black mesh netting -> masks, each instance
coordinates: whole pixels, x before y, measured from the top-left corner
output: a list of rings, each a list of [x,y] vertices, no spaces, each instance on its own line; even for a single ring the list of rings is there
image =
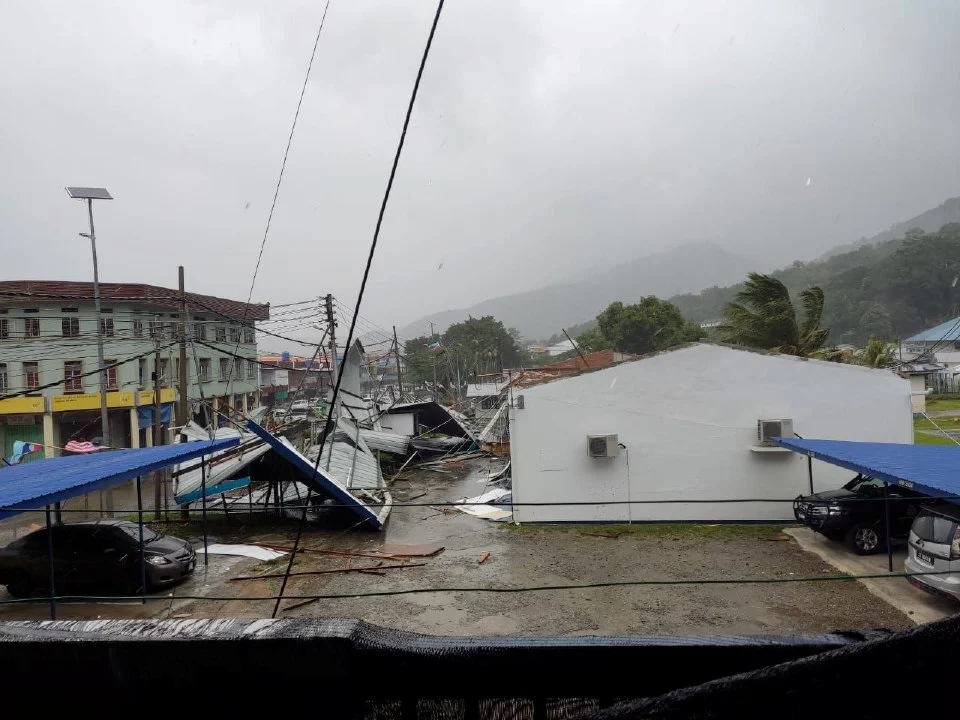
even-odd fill
[[[960,619],[955,617],[902,632],[848,633],[798,636],[673,636],[446,638],[411,634],[346,620],[281,620],[81,621],[0,623],[0,657],[6,687],[27,689],[42,684],[44,702],[68,701],[74,707],[143,702],[146,697],[170,698],[159,690],[170,689],[186,709],[213,706],[220,712],[252,712],[255,708],[310,711],[312,716],[382,719],[493,719],[627,718],[862,717],[881,718],[922,706],[923,713],[953,711]]]

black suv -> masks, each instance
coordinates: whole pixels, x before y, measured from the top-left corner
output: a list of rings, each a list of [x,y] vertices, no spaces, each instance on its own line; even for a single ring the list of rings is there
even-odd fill
[[[101,520],[69,524],[60,524],[52,526],[54,578],[56,591],[109,591],[137,592],[140,588],[140,561],[139,526],[135,523],[117,520]],[[6,585],[8,592],[15,597],[24,597],[49,586],[48,530],[43,528],[16,540],[0,550],[0,585]],[[167,536],[144,527],[143,532],[145,564],[148,590],[175,584],[194,571],[196,556],[191,544],[178,538]]]
[[[884,505],[884,481],[857,474],[854,479],[839,489],[798,497],[794,502],[794,513],[797,520],[832,540],[843,540],[859,555],[868,555],[884,549],[886,525]],[[906,538],[913,520],[922,505],[934,503],[935,499],[896,485],[889,485],[891,537],[896,538]]]

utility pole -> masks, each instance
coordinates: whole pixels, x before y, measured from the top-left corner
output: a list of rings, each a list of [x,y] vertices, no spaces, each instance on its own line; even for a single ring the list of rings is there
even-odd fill
[[[331,388],[335,385],[337,374],[337,349],[335,335],[335,328],[337,324],[334,316],[333,299],[332,294],[327,294],[325,298],[325,306],[330,339],[330,344],[331,358],[330,365],[331,373],[330,378]],[[333,410],[331,405],[330,411],[332,414]]]
[[[162,444],[162,432],[161,421],[162,417],[161,398],[161,374],[160,341],[157,333],[155,335],[153,406],[153,446],[156,447]],[[161,487],[165,478],[165,470],[160,470],[155,473],[154,500],[155,509],[154,516],[156,520],[161,520]]]
[[[433,388],[434,402],[439,403],[439,390],[437,381],[436,352],[433,348],[428,348],[433,356]],[[434,324],[432,321],[428,321],[431,329],[431,336],[430,334],[431,342],[435,340]]]
[[[104,362],[104,337],[101,313],[101,302],[98,271],[98,263],[93,213],[93,200],[113,200],[106,188],[66,187],[67,192],[70,197],[81,201],[85,200],[88,206],[89,233],[80,233],[80,236],[88,238],[91,244],[93,267],[93,284],[95,312],[97,327],[97,351],[98,355],[101,426],[101,440],[103,446],[109,448],[111,444],[107,396],[107,369]],[[113,517],[114,511],[113,489],[108,489],[105,493],[107,517]]]
[[[184,275],[184,267],[179,265],[179,285],[180,317],[178,333],[179,337],[179,375],[178,382],[180,395],[177,416],[177,425],[181,428],[187,424],[189,416],[188,381],[186,348],[187,332],[187,312]]]
[[[393,327],[393,333],[394,347],[396,355],[397,368],[398,388],[399,395],[402,396],[403,392],[402,377],[402,372],[400,354],[399,352],[397,335],[395,325]]]

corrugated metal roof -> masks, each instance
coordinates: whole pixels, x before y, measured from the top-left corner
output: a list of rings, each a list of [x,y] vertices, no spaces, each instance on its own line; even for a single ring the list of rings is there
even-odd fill
[[[904,340],[904,342],[943,342],[954,341],[960,339],[960,317],[956,317],[927,330],[921,332]]]
[[[296,470],[302,481],[313,489],[353,510],[360,519],[377,529],[382,529],[382,522],[374,511],[364,503],[352,495],[338,479],[323,469],[323,463],[315,470],[315,461],[311,463],[309,459],[253,421],[247,421],[247,427],[263,439],[284,459]]]
[[[361,429],[360,433],[361,437],[366,443],[369,448],[374,451],[378,450],[384,452],[401,455],[406,455],[409,449],[410,440],[409,436],[391,432]]]
[[[28,302],[47,301],[51,303],[69,299],[93,299],[93,284],[89,282],[55,281],[0,281],[0,294],[6,302]],[[144,284],[128,283],[99,283],[100,297],[105,301],[121,301],[180,310],[179,290]],[[251,322],[269,320],[269,304],[253,304],[200,294],[187,292],[185,296],[188,310],[192,312],[213,312],[234,319]]]
[[[340,417],[332,437],[333,446],[331,452],[330,441],[326,443],[321,461],[321,465],[346,488],[374,489],[383,486],[382,473],[378,461],[355,424],[345,417]],[[312,446],[307,452],[307,456],[315,463],[320,446]]]
[[[505,387],[505,383],[476,383],[468,384],[466,395],[468,397],[483,397],[499,395]]]
[[[25,509],[45,506],[97,490],[106,488],[201,455],[225,449],[237,444],[237,439],[226,439],[218,441],[192,442],[148,448],[106,451],[85,455],[74,455],[38,461],[0,469],[0,517],[9,517]]]

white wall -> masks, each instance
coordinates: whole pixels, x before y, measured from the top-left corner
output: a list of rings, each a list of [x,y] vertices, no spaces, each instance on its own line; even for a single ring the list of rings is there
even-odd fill
[[[917,374],[909,376],[909,380],[912,394],[912,408],[913,412],[918,413],[925,412],[926,408],[926,395],[925,376]]]
[[[396,414],[388,413],[381,416],[380,421],[382,430],[412,436],[416,434],[416,419],[414,413],[398,413]]]
[[[913,443],[910,383],[891,372],[771,355],[702,343],[600,371],[524,389],[525,409],[511,408],[511,452],[514,502],[570,501],[576,502],[751,498],[788,499],[809,491],[806,458],[790,453],[751,453],[758,418],[792,418],[795,432],[807,438]],[[515,507],[517,521],[792,520],[790,503],[738,503],[690,504],[677,503],[530,507]],[[587,434],[617,433],[628,451],[613,459],[592,459],[587,455]],[[815,460],[815,491],[838,487],[854,473]]]

